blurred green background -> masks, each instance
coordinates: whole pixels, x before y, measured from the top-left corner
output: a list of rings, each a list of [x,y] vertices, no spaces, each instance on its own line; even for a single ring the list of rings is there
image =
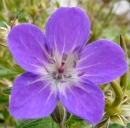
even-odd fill
[[[91,21],[91,35],[88,42],[91,42],[98,39],[102,39],[102,38],[111,40],[117,43],[119,43],[120,38],[118,37],[122,34],[125,40],[128,50],[128,57],[130,57],[130,4],[130,0],[58,0],[20,0],[0,0],[0,91],[0,128],[58,128],[57,124],[53,123],[50,117],[45,118],[45,120],[40,119],[36,122],[32,121],[24,121],[15,119],[10,115],[8,110],[9,96],[10,88],[3,91],[6,87],[11,87],[13,82],[18,75],[25,71],[19,67],[14,60],[9,52],[8,47],[6,41],[6,37],[9,31],[10,27],[18,24],[26,22],[34,24],[41,28],[44,32],[45,28],[46,22],[49,16],[58,8],[62,6],[77,6],[82,8],[87,14]],[[89,125],[85,123],[81,125],[80,120],[76,121],[71,121],[69,128],[89,128]],[[115,124],[109,126],[109,128],[123,128],[123,126],[118,126]],[[46,120],[49,121],[49,124],[46,124]],[[124,3],[119,3],[123,1]],[[130,128],[130,126],[126,127]],[[9,27],[8,29],[7,24]],[[130,78],[129,81],[130,84]],[[130,86],[127,87],[130,88]]]

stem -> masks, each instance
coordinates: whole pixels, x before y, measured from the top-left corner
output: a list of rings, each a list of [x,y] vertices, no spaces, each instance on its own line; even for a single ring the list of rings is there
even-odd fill
[[[5,0],[2,0],[2,3],[5,13],[9,12],[8,11],[6,5]]]
[[[108,119],[105,120],[94,126],[94,128],[101,128],[105,123],[106,125],[107,120]]]
[[[60,128],[66,128],[64,125],[60,124],[60,126],[59,124]]]
[[[122,76],[121,76],[120,80],[120,84],[123,89],[124,92],[127,88],[128,75],[128,71]],[[122,35],[120,35],[120,45],[123,49],[125,53],[125,58],[127,62],[127,57],[128,59],[127,54],[127,50],[126,46],[125,41]]]
[[[111,107],[115,108],[113,107],[118,107],[121,103],[123,98],[123,94],[122,90],[120,86],[116,81],[112,81],[111,84],[111,86],[115,93],[115,98],[112,103],[111,106]]]
[[[124,38],[121,34],[120,37],[120,45],[123,49],[125,53],[125,58],[127,61],[127,50]]]
[[[122,90],[120,86],[116,81],[113,81],[109,84],[111,84],[111,86],[115,93],[115,98],[112,102],[111,101],[109,105],[105,107],[105,113],[106,111],[105,117],[107,117],[107,118],[120,112],[120,107],[119,107],[123,99],[123,94]]]
[[[64,113],[62,123],[64,125],[66,121],[67,117],[67,112],[65,108],[64,109]]]
[[[11,30],[15,25],[15,23],[18,18],[18,16],[16,17],[15,18],[12,23],[11,26]]]
[[[120,84],[123,90],[123,92],[127,89],[128,77],[128,71],[122,76],[121,76],[120,80]]]

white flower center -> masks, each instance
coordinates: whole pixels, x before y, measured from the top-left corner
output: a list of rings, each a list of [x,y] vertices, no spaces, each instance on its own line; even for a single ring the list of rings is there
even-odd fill
[[[42,74],[43,74],[45,80],[47,80],[54,85],[57,85],[53,87],[53,90],[57,90],[57,86],[58,87],[60,91],[64,92],[66,86],[69,87],[67,86],[73,83],[77,83],[79,81],[79,77],[83,75],[85,73],[82,71],[77,71],[76,69],[76,65],[79,59],[77,55],[78,54],[76,54],[72,52],[69,54],[68,55],[64,53],[63,53],[62,57],[58,52],[58,51],[55,50],[53,54],[53,55],[47,57],[49,62],[44,65],[45,69],[44,71],[39,69],[41,73]]]

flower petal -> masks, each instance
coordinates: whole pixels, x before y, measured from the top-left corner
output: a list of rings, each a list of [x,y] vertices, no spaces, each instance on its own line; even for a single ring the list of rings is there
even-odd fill
[[[90,44],[85,47],[81,54],[80,59],[77,65],[77,69],[75,70],[81,70],[85,72],[85,73],[83,76],[91,81],[96,84],[102,84],[107,83],[117,78],[122,75],[126,72],[128,67],[125,59],[125,55],[123,50],[122,49],[119,45],[107,40],[98,40]]]
[[[37,66],[42,66],[43,68],[43,64],[46,59],[45,53],[44,52],[43,47],[45,44],[45,37],[42,31],[37,27],[31,24],[20,24],[22,25],[15,26],[10,32],[7,38],[8,45],[11,52],[17,63],[23,68],[28,71],[32,72],[36,72]]]
[[[58,47],[56,48],[60,51],[58,52],[63,55],[63,53],[68,54],[70,51],[71,50],[77,47],[82,47],[86,42],[90,34],[90,22],[87,16],[83,10],[77,7],[68,8],[62,7],[57,10],[57,11],[52,14],[47,23],[46,28],[46,37],[49,44],[51,48],[53,48]]]
[[[59,96],[62,103],[69,112],[75,115],[80,117],[88,122],[93,124],[97,124],[101,119],[104,111],[104,97],[103,93],[100,88],[96,85],[88,81],[88,80],[85,79],[78,83],[78,85],[72,84],[68,87],[70,88],[66,88],[65,93],[66,94],[60,93],[59,92]]]
[[[56,105],[58,100],[58,96],[56,92],[54,93],[52,92],[50,83],[44,80],[43,80],[38,76],[28,72],[26,73],[25,73],[20,76],[15,80],[14,85],[12,89],[11,96],[11,98],[9,106],[10,113],[16,118],[23,119],[30,119],[39,118],[47,116],[52,113]]]

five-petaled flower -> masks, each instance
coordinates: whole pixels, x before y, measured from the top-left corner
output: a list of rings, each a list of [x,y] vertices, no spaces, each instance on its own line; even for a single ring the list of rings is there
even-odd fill
[[[55,12],[51,15],[47,22],[45,36],[39,28],[34,25],[25,23],[14,27],[10,32],[7,38],[8,45],[11,52],[17,63],[23,68],[28,71],[21,75],[15,80],[13,88],[12,87],[11,98],[9,108],[10,112],[14,117],[22,119],[29,119],[40,118],[45,117],[52,113],[57,104],[59,100],[63,104],[67,111],[75,115],[80,117],[86,121],[90,123],[94,124],[98,123],[101,119],[104,111],[104,96],[102,91],[97,84],[104,84],[109,82],[124,74],[127,69],[127,64],[124,57],[124,53],[120,46],[110,41],[106,40],[98,40],[86,46],[85,45],[90,34],[90,22],[87,16],[83,10],[79,8],[75,7],[71,8],[65,8],[61,7]]]

